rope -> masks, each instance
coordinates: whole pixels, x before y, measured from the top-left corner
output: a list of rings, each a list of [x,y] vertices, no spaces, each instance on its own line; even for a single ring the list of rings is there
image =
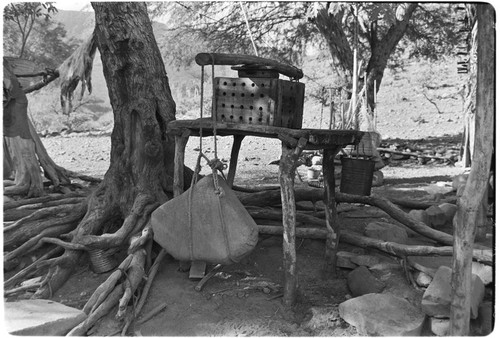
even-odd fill
[[[254,51],[256,56],[259,56],[258,53],[257,49],[250,27],[249,23],[244,6],[243,7],[243,2],[240,1],[239,3],[242,11],[248,32],[251,41],[253,46]]]

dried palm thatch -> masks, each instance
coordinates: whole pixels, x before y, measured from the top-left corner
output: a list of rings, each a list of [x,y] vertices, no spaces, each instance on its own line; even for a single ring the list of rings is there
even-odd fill
[[[61,90],[60,96],[62,109],[64,114],[69,115],[72,109],[72,104],[73,94],[79,82],[82,82],[79,100],[83,97],[86,87],[90,93],[92,92],[91,77],[93,62],[97,47],[95,34],[93,33],[90,38],[77,48],[73,54],[58,68],[61,80],[60,84]]]

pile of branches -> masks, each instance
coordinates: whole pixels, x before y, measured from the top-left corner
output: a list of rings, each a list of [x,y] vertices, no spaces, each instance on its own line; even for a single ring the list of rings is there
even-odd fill
[[[402,140],[385,141],[377,149],[381,156],[384,162],[397,161],[413,161],[419,164],[438,164],[453,165],[461,160],[461,143],[454,142],[457,140],[450,140],[443,138],[444,139],[428,140],[423,140],[416,142],[410,142]]]
[[[42,281],[26,286],[19,286],[24,280],[46,274],[50,266],[58,265],[63,249],[91,250],[83,245],[71,243],[73,232],[87,210],[87,192],[73,192],[66,194],[53,195],[25,200],[5,202],[4,207],[5,212],[4,243],[4,267],[8,269],[18,265],[22,261],[31,261],[29,265],[22,268],[4,282],[4,296],[10,296],[43,286],[51,278],[49,273]],[[124,335],[143,307],[151,284],[163,258],[167,253],[163,250],[158,253],[154,264],[151,263],[154,255],[151,250],[153,234],[148,223],[139,235],[133,236],[128,246],[126,257],[119,265],[95,291],[82,310],[88,315],[87,319],[72,330],[69,335],[87,335],[98,320],[112,311],[116,311],[116,319],[121,322],[120,332]],[[435,245],[421,245],[415,246],[388,242],[366,237],[346,229],[340,231],[340,241],[364,248],[373,248],[393,256],[404,258],[409,255],[434,255],[451,256],[453,252],[453,236],[434,229],[412,218],[393,202],[407,207],[424,209],[437,202],[413,202],[409,200],[392,201],[380,196],[359,196],[336,192],[336,201],[340,203],[363,204],[377,207],[402,225],[434,241]],[[326,238],[325,213],[317,203],[323,199],[323,188],[295,188],[296,201],[311,201],[315,208],[298,207],[296,219],[299,225],[296,230],[297,237],[316,238]],[[281,209],[281,195],[279,188],[272,190],[237,192],[238,196],[256,222],[275,220],[276,224],[280,224],[283,217]],[[492,250],[484,247],[476,247],[473,254],[475,260],[490,265],[492,264]],[[281,225],[261,225],[259,229],[261,234],[282,235],[283,229]],[[140,293],[139,302],[134,306],[129,306],[134,295]],[[162,310],[165,306],[154,309],[148,318]]]

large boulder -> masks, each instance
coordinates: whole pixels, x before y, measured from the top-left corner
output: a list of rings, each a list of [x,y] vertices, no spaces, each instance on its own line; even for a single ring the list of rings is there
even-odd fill
[[[357,254],[351,252],[345,251],[339,251],[336,253],[337,259],[337,267],[345,268],[349,269],[353,269],[357,268],[358,265],[357,265],[351,261],[351,258],[357,256]]]
[[[450,316],[452,296],[451,282],[452,268],[445,266],[441,266],[437,271],[431,283],[427,288],[422,298],[422,309],[427,315],[442,318],[449,318]],[[478,308],[484,296],[485,290],[484,284],[477,275],[473,274],[472,277],[471,298],[471,318],[476,318],[478,315]]]
[[[428,214],[424,211],[426,210],[412,210],[408,212],[409,216],[415,220],[423,223],[429,226],[430,226],[430,222]]]
[[[402,244],[406,244],[408,237],[406,230],[399,226],[391,223],[385,222],[370,222],[366,227],[364,232],[365,236],[389,242],[393,242]]]
[[[374,276],[373,276],[366,266],[360,266],[349,273],[347,279],[347,284],[349,289],[351,293],[355,297],[370,293],[378,293],[384,290],[385,284],[380,281]]]
[[[356,255],[350,258],[351,262],[357,265],[358,266],[365,266],[369,268],[370,268],[380,263],[381,263],[381,259],[379,257],[371,255]]]
[[[449,331],[450,322],[450,318],[440,318],[430,317],[430,323],[431,331],[437,336],[447,336]]]
[[[456,204],[448,203],[443,203],[438,206],[445,214],[447,223],[452,224],[453,220],[454,217],[458,208]]]
[[[437,228],[443,226],[447,223],[447,217],[445,213],[440,207],[433,205],[425,210],[428,216],[430,224],[433,228]]]
[[[350,299],[344,302],[339,305],[339,316],[351,325],[355,326],[359,334],[365,336],[419,336],[421,332],[425,319],[425,314],[419,309],[411,304],[405,299],[389,294],[367,294],[362,296]]]
[[[493,279],[493,270],[492,266],[485,265],[477,262],[472,262],[472,273],[478,276],[482,281],[484,285],[487,285],[491,283]]]
[[[64,336],[73,328],[88,317],[83,311],[63,305],[54,301],[37,299],[38,300],[24,300],[13,302],[5,302],[5,327],[7,332],[13,335],[46,336]]]

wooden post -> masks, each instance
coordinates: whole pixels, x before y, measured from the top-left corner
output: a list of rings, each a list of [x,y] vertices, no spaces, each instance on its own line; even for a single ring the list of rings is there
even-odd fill
[[[173,192],[174,198],[180,195],[184,192],[184,172],[185,150],[186,145],[189,139],[190,130],[186,129],[181,136],[175,136],[175,143],[174,166],[173,173],[174,177],[173,188]],[[179,261],[179,271],[188,271],[191,263],[189,262]]]
[[[228,172],[227,181],[229,187],[232,188],[234,181],[237,164],[238,159],[239,151],[241,147],[241,144],[245,136],[243,135],[233,135],[233,143],[230,158],[230,164]]]
[[[286,307],[291,307],[295,301],[298,282],[296,271],[295,224],[296,226],[296,209],[294,191],[294,175],[297,161],[307,141],[301,137],[295,149],[288,147],[286,142],[282,142],[282,153],[279,168],[279,180],[281,188],[281,195],[283,214],[283,253],[284,257],[283,261],[284,277],[284,296],[283,300]]]
[[[324,189],[324,196],[325,212],[327,236],[326,241],[325,260],[324,271],[327,273],[335,273],[336,265],[336,254],[338,249],[340,234],[340,227],[336,209],[335,194],[334,160],[335,156],[341,148],[339,147],[335,148],[328,148],[323,150],[323,165]]]
[[[487,188],[492,154],[494,132],[493,132],[495,104],[495,60],[492,56],[495,50],[495,9],[489,4],[477,4],[478,43],[477,60],[477,98],[475,143],[471,171],[463,195],[459,198],[457,214],[454,219],[454,245],[451,286],[452,294],[450,336],[469,336],[470,321],[472,252],[476,228],[477,212],[482,202],[484,193]]]
[[[181,195],[184,191],[184,168],[185,152],[185,148],[189,138],[190,132],[187,128],[180,136],[175,136],[175,144],[174,167],[174,176],[173,191],[174,197]]]

